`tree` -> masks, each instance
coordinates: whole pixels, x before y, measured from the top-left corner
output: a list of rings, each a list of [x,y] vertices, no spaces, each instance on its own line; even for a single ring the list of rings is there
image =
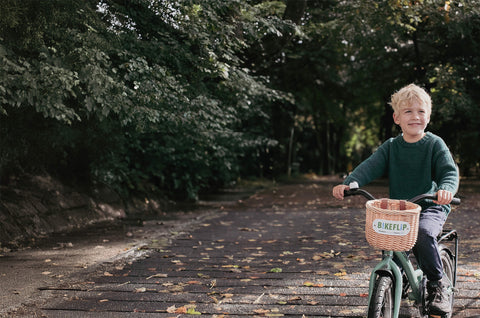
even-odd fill
[[[254,128],[242,125],[252,118],[267,118],[262,108],[269,102],[284,99],[285,95],[268,87],[266,77],[254,75],[243,66],[239,56],[249,45],[241,35],[246,34],[251,41],[258,33],[254,16],[257,10],[242,1],[217,2],[203,1],[110,1],[76,1],[72,7],[69,0],[46,2],[26,1],[22,10],[13,5],[1,27],[3,43],[0,50],[3,70],[0,85],[2,91],[3,133],[2,175],[35,169],[44,169],[80,180],[106,183],[126,195],[131,191],[145,190],[145,183],[152,183],[160,189],[194,198],[201,189],[225,184],[239,177],[241,158],[253,150],[275,142]],[[43,123],[38,132],[24,131],[23,148],[14,145],[10,137],[20,123],[28,125],[35,122]],[[51,136],[44,142],[38,142],[38,136]],[[14,21],[35,21],[21,26]],[[45,160],[32,160],[34,153]],[[269,19],[264,19],[263,26],[268,28]]]
[[[86,183],[104,183],[126,196],[135,191],[159,190],[194,200],[201,191],[234,183],[240,177],[256,176],[274,178],[291,170],[294,162],[302,172],[310,171],[325,174],[347,171],[371,152],[380,142],[398,133],[394,126],[388,101],[391,94],[405,84],[415,82],[429,89],[434,102],[431,130],[443,136],[451,147],[464,174],[478,168],[479,152],[471,145],[479,142],[478,24],[480,5],[470,1],[384,0],[321,1],[291,0],[274,1],[248,0],[213,1],[205,0],[104,0],[74,1],[68,0],[34,1],[4,0],[0,14],[0,172],[3,182],[8,182],[9,176],[27,172],[49,171],[71,181]]]
[[[306,19],[302,29],[305,35],[286,51],[285,61],[278,69],[289,70],[278,77],[281,88],[295,93],[297,118],[302,120],[299,130],[305,134],[305,127],[314,132],[318,141],[315,148],[322,151],[314,156],[320,159],[321,166],[314,170],[325,173],[347,169],[364,158],[382,141],[398,133],[394,126],[388,101],[394,91],[411,82],[422,85],[431,93],[434,103],[431,129],[446,138],[465,173],[476,165],[479,157],[477,151],[463,145],[476,142],[478,128],[476,119],[478,115],[477,81],[473,75],[478,66],[474,61],[478,59],[476,47],[479,42],[471,36],[477,32],[479,5],[469,1],[448,2],[442,1],[344,1],[340,2],[309,3]],[[299,156],[306,158],[308,154],[299,151]],[[468,113],[472,121],[463,117]],[[452,133],[443,134],[446,129]],[[303,140],[302,146],[309,144]],[[315,168],[307,164],[305,168]],[[293,81],[284,80],[294,77]]]

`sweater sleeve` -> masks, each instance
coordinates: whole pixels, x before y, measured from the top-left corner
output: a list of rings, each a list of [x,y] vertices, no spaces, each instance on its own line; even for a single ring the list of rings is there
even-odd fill
[[[459,185],[459,175],[458,168],[448,148],[444,142],[441,139],[437,146],[439,149],[435,152],[433,169],[434,171],[434,182],[438,184],[438,189],[450,191],[454,194],[457,192]]]
[[[387,169],[388,165],[389,147],[391,140],[389,140],[384,143],[369,157],[356,167],[350,175],[344,180],[343,184],[348,185],[355,180],[359,185],[361,187],[367,184],[376,179],[381,177],[386,174]]]

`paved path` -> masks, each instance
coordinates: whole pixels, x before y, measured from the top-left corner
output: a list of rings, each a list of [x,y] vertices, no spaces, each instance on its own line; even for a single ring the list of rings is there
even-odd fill
[[[190,317],[195,314],[210,317],[364,317],[366,313],[368,273],[378,260],[379,253],[368,247],[363,235],[364,219],[363,211],[355,203],[353,208],[338,206],[327,207],[314,200],[298,203],[289,203],[293,192],[286,191],[277,194],[281,200],[252,208],[247,204],[242,207],[221,210],[176,234],[173,240],[160,244],[155,239],[146,247],[148,252],[141,258],[129,263],[111,264],[90,277],[61,285],[44,286],[40,289],[46,301],[38,305],[34,317],[159,317]],[[480,314],[480,266],[477,253],[480,246],[478,235],[461,241],[462,247],[458,282],[459,292],[456,298],[454,317],[473,317]],[[452,226],[468,224],[472,229],[479,225],[478,217],[467,211],[462,214]],[[416,309],[405,301],[400,317],[418,317]],[[301,185],[297,191],[309,191],[317,185]],[[263,199],[260,195],[249,200]]]

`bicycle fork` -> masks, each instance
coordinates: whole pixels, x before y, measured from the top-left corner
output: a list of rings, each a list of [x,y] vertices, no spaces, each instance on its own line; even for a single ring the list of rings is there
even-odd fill
[[[384,251],[382,261],[376,265],[371,274],[369,284],[369,299],[368,304],[370,304],[375,282],[378,276],[387,274],[387,275],[391,276],[395,284],[394,293],[394,308],[393,317],[398,318],[402,299],[403,283],[402,272],[397,264],[393,259],[394,255],[395,255],[408,278],[412,291],[409,295],[409,299],[414,300],[418,303],[421,303],[422,299],[421,290],[421,282],[423,274],[420,269],[415,270],[412,265],[408,260],[407,254],[402,252]]]

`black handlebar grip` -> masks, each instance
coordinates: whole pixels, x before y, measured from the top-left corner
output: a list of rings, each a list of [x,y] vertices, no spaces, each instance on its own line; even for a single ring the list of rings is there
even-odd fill
[[[451,204],[456,205],[460,205],[461,201],[461,199],[456,197],[454,197],[451,202]]]

